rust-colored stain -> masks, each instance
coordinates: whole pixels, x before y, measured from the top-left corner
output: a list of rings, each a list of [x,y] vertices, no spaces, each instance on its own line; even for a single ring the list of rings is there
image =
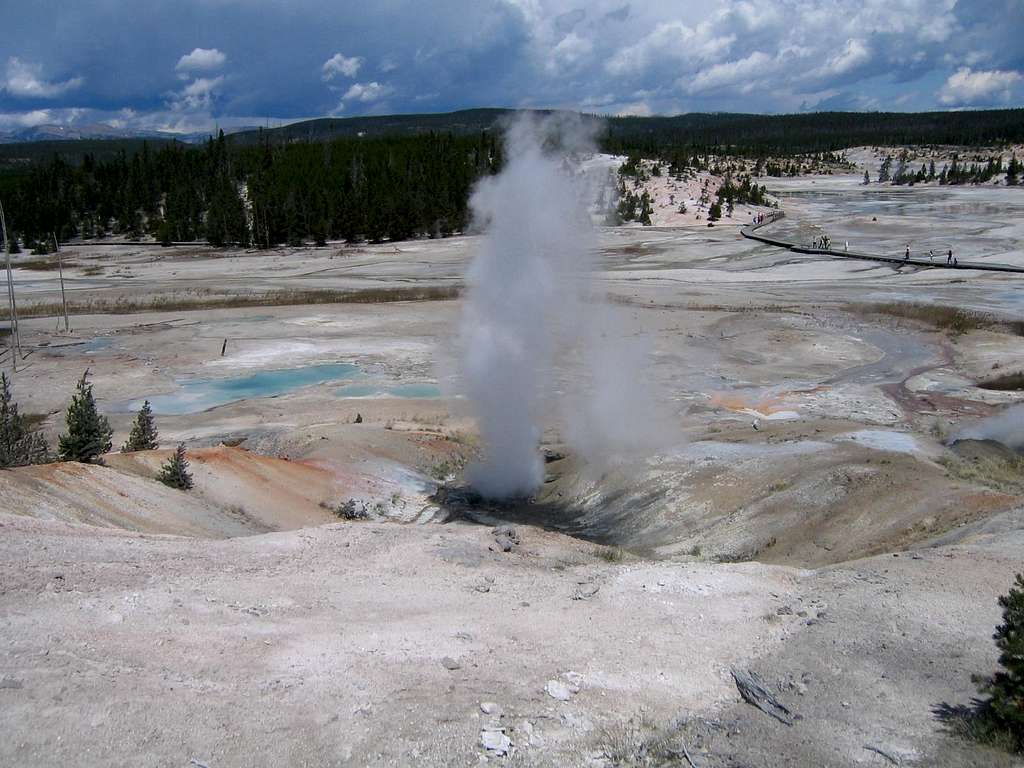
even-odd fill
[[[710,403],[715,406],[722,407],[734,412],[755,411],[762,414],[769,415],[773,413],[792,409],[785,405],[781,395],[763,397],[759,399],[743,397],[740,393],[732,392],[711,393]]]

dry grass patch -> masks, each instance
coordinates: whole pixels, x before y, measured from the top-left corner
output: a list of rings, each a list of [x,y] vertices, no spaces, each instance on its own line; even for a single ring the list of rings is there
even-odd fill
[[[57,270],[59,266],[56,256],[48,256],[31,259],[12,261],[12,268],[39,271],[48,271]],[[66,263],[65,266],[71,266]]]
[[[867,303],[850,305],[849,310],[861,315],[882,315],[914,321],[957,334],[967,333],[974,330],[985,329],[1024,335],[1024,323],[1013,321],[1005,321],[986,313],[960,308],[941,305],[891,302],[884,303]]]
[[[1003,458],[989,457],[970,459],[965,459],[958,457],[941,457],[939,462],[951,477],[967,482],[987,487],[1008,494],[1024,494],[1024,456]]]
[[[224,295],[201,291],[157,296],[147,299],[120,297],[116,299],[96,299],[85,301],[71,301],[68,305],[68,312],[76,315],[93,314],[129,314],[149,312],[234,308],[252,306],[283,306],[354,303],[385,303],[409,301],[439,301],[457,299],[461,293],[461,286],[423,286],[419,287],[376,288],[357,290],[282,290]],[[56,316],[64,311],[58,302],[21,305],[17,311],[20,318]],[[0,320],[8,318],[8,310],[1,309]]]

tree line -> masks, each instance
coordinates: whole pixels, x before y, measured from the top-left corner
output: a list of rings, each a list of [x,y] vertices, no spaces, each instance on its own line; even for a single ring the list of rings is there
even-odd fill
[[[503,162],[500,141],[488,132],[473,136],[430,134],[404,137],[346,138],[324,142],[264,143],[253,146],[235,146],[221,134],[200,147],[172,144],[153,149],[147,144],[129,156],[123,152],[112,158],[98,159],[88,153],[77,165],[58,155],[7,185],[8,226],[23,244],[37,251],[47,251],[53,233],[62,241],[78,236],[88,239],[113,234],[129,237],[153,236],[163,243],[204,240],[215,246],[232,244],[268,247],[281,244],[324,243],[329,239],[376,241],[445,236],[466,228],[470,189],[480,176],[497,172]]]
[[[624,155],[635,153],[648,157],[665,156],[670,152],[684,150],[701,153],[766,158],[836,151],[855,146],[939,145],[974,146],[1001,145],[1024,142],[1024,109],[948,112],[896,113],[870,112],[824,112],[778,115],[716,113],[706,114],[697,113],[667,117],[620,117],[607,119],[601,144],[604,151]]]

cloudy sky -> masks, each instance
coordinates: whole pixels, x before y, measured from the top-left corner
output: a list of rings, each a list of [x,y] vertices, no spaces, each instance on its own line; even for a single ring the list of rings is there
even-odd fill
[[[670,114],[695,111],[789,112],[814,109],[911,110],[1024,105],[1024,0],[593,0],[369,0],[0,0],[4,44],[0,54],[0,130],[50,123],[105,122],[123,127],[185,131],[291,121],[313,116],[445,111],[476,106],[564,107],[609,114]]]

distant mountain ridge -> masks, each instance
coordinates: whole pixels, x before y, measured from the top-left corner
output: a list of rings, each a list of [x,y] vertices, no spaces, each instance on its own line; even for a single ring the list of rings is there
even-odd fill
[[[297,122],[275,128],[260,128],[236,132],[230,136],[234,144],[253,144],[265,138],[275,141],[321,141],[336,138],[391,135],[410,135],[433,132],[466,135],[489,130],[504,117],[516,111],[508,108],[476,108],[446,113],[409,114],[336,118],[319,118]]]
[[[151,139],[173,140],[188,143],[194,143],[205,140],[210,134],[201,132],[188,134],[180,134],[163,131],[151,131],[119,128],[103,123],[89,123],[68,125],[52,124],[42,124],[8,132],[0,132],[0,143],[16,143],[46,141],[108,140],[123,139]]]
[[[646,117],[581,115],[584,120],[600,121],[599,142],[606,150],[618,153],[663,151],[666,147],[738,147],[757,151],[810,152],[830,151],[851,146],[921,144],[982,145],[991,143],[1024,142],[1024,108],[902,113],[868,112],[827,112],[787,114],[699,113]],[[464,135],[489,131],[516,110],[505,108],[479,108],[446,113],[310,119],[276,128],[241,131],[230,136],[233,144],[249,145],[263,141],[277,143],[326,141],[337,138],[396,136],[441,132]],[[550,114],[551,110],[529,110],[538,114]]]
[[[584,120],[600,121],[598,141],[603,150],[618,154],[638,153],[657,154],[673,149],[724,147],[761,154],[832,151],[853,146],[896,146],[912,144],[970,145],[1024,143],[1024,108],[906,113],[862,112],[827,112],[786,114],[700,113],[642,117],[581,115]],[[264,142],[276,144],[443,133],[466,136],[491,131],[516,110],[508,108],[475,108],[445,113],[410,114],[309,119],[273,128],[243,128],[225,132],[234,146],[250,146]],[[104,154],[120,142],[170,142],[192,144],[205,142],[210,134],[198,133],[185,135],[158,131],[135,131],[98,123],[68,126],[42,125],[0,135],[0,163],[59,154],[79,158],[86,151]],[[551,110],[530,110],[538,114],[550,114]]]

